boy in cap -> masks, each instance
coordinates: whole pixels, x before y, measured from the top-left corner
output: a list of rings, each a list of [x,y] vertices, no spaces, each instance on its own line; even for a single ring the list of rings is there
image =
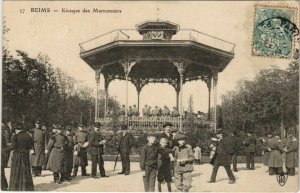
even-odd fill
[[[148,133],[147,138],[148,143],[143,147],[141,152],[140,167],[144,172],[143,179],[144,184],[145,192],[154,192],[156,176],[157,172],[158,162],[158,145],[154,142],[156,141],[156,137],[155,133]]]
[[[159,153],[158,164],[158,174],[157,178],[158,182],[158,191],[161,192],[161,183],[165,182],[163,181],[167,182],[168,191],[172,193],[171,186],[172,177],[171,172],[171,161],[174,161],[174,158],[172,154],[172,149],[169,148],[168,144],[168,140],[165,138],[161,138],[160,141]]]
[[[179,191],[188,192],[191,187],[192,187],[191,182],[192,184],[192,177],[193,165],[194,157],[193,153],[192,148],[190,145],[186,144],[186,136],[180,133],[175,136],[175,140],[178,142],[178,146],[175,147],[174,157],[175,159],[174,175],[175,179],[175,183],[176,187]]]

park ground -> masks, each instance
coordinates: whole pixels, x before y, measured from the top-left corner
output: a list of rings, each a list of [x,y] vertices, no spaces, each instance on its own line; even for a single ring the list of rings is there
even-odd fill
[[[192,192],[298,192],[298,175],[294,176],[289,176],[287,182],[284,186],[280,186],[277,181],[275,176],[268,176],[267,167],[261,164],[256,164],[256,170],[245,170],[245,164],[242,163],[238,165],[239,172],[235,173],[234,174],[237,180],[235,184],[228,184],[228,179],[224,168],[220,166],[216,183],[207,183],[210,177],[212,169],[212,165],[208,164],[196,165],[192,175],[193,177],[193,187],[189,190]],[[143,192],[142,172],[139,168],[139,163],[135,162],[131,163],[131,175],[127,176],[117,174],[121,168],[121,162],[118,163],[115,171],[113,172],[114,162],[109,161],[105,162],[106,173],[111,177],[107,178],[92,179],[94,178],[80,176],[80,172],[78,172],[79,176],[73,179],[70,183],[56,184],[53,181],[53,177],[51,171],[43,171],[44,177],[34,177],[33,179],[36,191],[59,191],[68,192],[68,191],[77,192]],[[5,169],[7,179],[9,179],[10,168]],[[172,190],[176,192],[175,184],[172,182]],[[90,172],[91,162],[86,170]],[[163,191],[167,191],[166,184],[163,187]]]

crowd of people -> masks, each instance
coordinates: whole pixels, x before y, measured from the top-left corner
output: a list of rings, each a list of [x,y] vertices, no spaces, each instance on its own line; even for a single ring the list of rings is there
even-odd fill
[[[81,167],[81,176],[89,176],[93,178],[105,178],[109,177],[105,171],[103,156],[106,140],[100,133],[101,124],[97,123],[93,125],[93,130],[89,133],[83,125],[78,125],[78,129],[74,134],[70,127],[64,127],[60,125],[54,125],[51,131],[47,128],[46,124],[37,119],[34,129],[26,129],[23,124],[18,122],[13,124],[2,125],[2,148],[1,154],[2,158],[1,171],[1,186],[2,190],[18,191],[34,191],[34,186],[32,177],[42,177],[43,170],[49,170],[53,172],[53,180],[55,184],[67,183],[77,176],[79,167]],[[163,124],[164,131],[160,133],[147,132],[147,140],[142,148],[140,156],[140,167],[143,172],[143,180],[145,191],[154,191],[156,180],[158,183],[158,190],[161,191],[162,184],[166,183],[169,192],[172,192],[171,183],[174,181],[177,191],[188,192],[192,185],[192,172],[195,164],[201,164],[201,148],[199,142],[193,147],[186,143],[186,138],[185,134],[181,133],[170,123]],[[296,154],[298,150],[298,142],[293,132],[289,132],[287,140],[281,141],[277,132],[273,133],[269,132],[266,137],[256,138],[250,130],[243,144],[246,155],[246,168],[249,170],[255,170],[255,163],[254,158],[258,141],[263,142],[264,156],[264,164],[268,166],[270,175],[279,174],[283,172],[283,163],[282,154],[285,153],[285,164],[288,175],[295,175],[296,159]],[[232,171],[238,172],[237,163],[237,158],[238,150],[241,145],[237,143],[239,137],[235,131],[230,132],[226,130],[219,129],[211,140],[210,164],[213,165],[212,172],[209,183],[215,183],[219,167],[223,165],[228,175],[230,184],[236,183],[236,179]],[[130,175],[130,154],[131,150],[134,145],[134,137],[130,134],[126,125],[120,125],[120,132],[119,142],[117,148],[121,158],[122,164],[122,170],[117,174],[124,175]],[[9,184],[7,182],[4,169],[9,166],[11,169]],[[91,161],[91,174],[88,174],[86,168],[88,164],[88,154],[90,155]],[[97,168],[99,168],[99,175],[97,175]]]
[[[142,109],[142,116],[145,117],[178,117],[181,115],[180,114],[177,107],[173,107],[173,109],[171,110],[165,105],[163,108],[156,106],[153,108],[150,106],[146,104]],[[127,116],[132,117],[139,117],[140,115],[140,113],[136,105],[134,104],[128,108]],[[186,111],[184,111],[183,114],[184,117],[189,116],[193,116],[194,118],[201,119],[207,119],[207,115],[204,113],[200,111],[199,111],[196,113],[189,113]],[[119,113],[121,116],[125,116],[126,107],[123,104]],[[107,110],[106,116],[109,117],[113,116],[114,112],[115,113],[112,108],[111,108]]]
[[[244,147],[244,151],[246,155],[246,170],[255,170],[255,155],[258,141],[262,142],[263,145],[264,163],[268,168],[269,175],[273,175],[280,174],[284,173],[283,168],[284,159],[282,155],[285,154],[285,165],[286,173],[290,176],[295,176],[295,168],[297,165],[297,159],[296,155],[298,151],[298,144],[294,129],[288,132],[287,140],[283,141],[281,140],[277,131],[273,132],[269,131],[266,137],[261,137],[257,139],[254,135],[252,131],[247,132],[247,136],[245,140],[242,144]],[[216,137],[212,138],[211,151],[210,157],[211,159],[210,163],[213,165],[213,169],[211,177],[208,183],[215,183],[218,169],[222,165],[226,171],[230,181],[228,182],[231,184],[235,183],[236,179],[231,169],[231,163],[234,172],[238,172],[237,165],[237,156],[239,149],[241,146],[238,142],[238,137],[235,131],[229,133],[227,132],[220,132],[220,130],[216,132]]]

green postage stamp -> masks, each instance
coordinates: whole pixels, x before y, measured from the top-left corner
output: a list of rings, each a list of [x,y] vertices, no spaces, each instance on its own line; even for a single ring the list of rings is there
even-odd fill
[[[282,58],[291,58],[293,54],[294,45],[295,41],[299,41],[299,30],[295,24],[298,10],[294,8],[284,7],[277,7],[261,6],[257,5],[255,8],[255,15],[253,37],[252,54],[256,56],[260,56]]]

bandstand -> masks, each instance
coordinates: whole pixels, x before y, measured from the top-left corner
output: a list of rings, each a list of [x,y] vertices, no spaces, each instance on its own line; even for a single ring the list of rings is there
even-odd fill
[[[95,122],[105,122],[109,120],[106,116],[107,108],[107,104],[108,88],[111,81],[117,79],[126,81],[126,87],[123,92],[126,96],[126,105],[125,119],[129,125],[142,122],[145,126],[148,122],[163,123],[167,121],[171,122],[181,130],[184,121],[183,116],[183,106],[182,102],[183,84],[189,81],[203,80],[207,86],[209,95],[208,100],[208,122],[215,131],[216,127],[216,116],[217,94],[218,73],[222,72],[234,57],[234,44],[192,29],[180,29],[180,26],[168,21],[147,21],[140,24],[136,25],[136,29],[118,29],[107,33],[87,41],[80,44],[80,56],[91,68],[95,70],[96,86],[97,84],[95,107]],[[136,88],[138,98],[137,105],[138,111],[140,108],[140,94],[144,86],[150,83],[167,83],[174,87],[176,94],[176,105],[180,113],[180,117],[128,117],[128,81],[133,83]],[[105,113],[104,117],[99,118],[99,90],[100,74],[104,76],[105,100]],[[213,107],[211,112],[211,102]],[[201,120],[199,124],[204,124]]]

